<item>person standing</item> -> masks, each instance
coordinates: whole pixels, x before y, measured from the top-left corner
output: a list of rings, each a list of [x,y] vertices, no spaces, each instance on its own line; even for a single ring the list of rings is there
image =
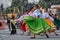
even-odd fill
[[[13,15],[10,22],[11,24],[10,23],[11,27],[11,34],[10,32],[11,36],[13,33],[13,35],[17,33],[15,23],[15,17]]]
[[[7,16],[7,26],[8,24],[9,31],[11,31],[10,20]]]
[[[10,19],[10,23],[11,31],[10,35],[12,35],[17,34],[16,27],[15,23],[16,23],[15,19],[15,15],[14,14],[13,16],[14,12],[15,11],[11,10],[12,14],[11,17],[13,18]]]

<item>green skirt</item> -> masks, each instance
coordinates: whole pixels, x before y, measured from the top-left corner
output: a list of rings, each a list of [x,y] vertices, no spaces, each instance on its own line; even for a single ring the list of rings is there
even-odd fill
[[[30,29],[31,32],[35,34],[37,34],[45,32],[51,29],[51,28],[45,20],[46,19],[40,18],[34,18],[30,16],[28,16],[24,18],[26,23]],[[28,18],[27,19],[27,17],[28,17]]]

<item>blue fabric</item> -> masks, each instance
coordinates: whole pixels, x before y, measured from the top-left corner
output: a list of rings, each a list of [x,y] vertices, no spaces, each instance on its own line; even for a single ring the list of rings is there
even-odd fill
[[[33,12],[36,17],[41,16],[41,11],[40,13],[39,9],[37,9]]]
[[[10,24],[10,20],[8,18],[7,23]]]

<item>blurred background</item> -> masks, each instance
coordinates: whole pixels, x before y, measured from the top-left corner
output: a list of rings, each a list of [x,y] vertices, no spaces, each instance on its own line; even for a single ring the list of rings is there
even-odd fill
[[[20,17],[21,14],[23,14],[25,12],[26,9],[29,9],[29,8],[31,5],[38,4],[38,5],[41,5],[43,8],[46,8],[46,7],[49,8],[49,10],[53,10],[52,12],[53,12],[54,15],[55,13],[60,14],[60,5],[59,4],[60,4],[60,0],[0,0],[0,14],[2,14],[4,19],[6,19],[7,17],[6,17],[7,15],[11,15],[11,10],[14,10],[14,15],[17,16],[17,18]],[[18,15],[18,16],[17,16]]]

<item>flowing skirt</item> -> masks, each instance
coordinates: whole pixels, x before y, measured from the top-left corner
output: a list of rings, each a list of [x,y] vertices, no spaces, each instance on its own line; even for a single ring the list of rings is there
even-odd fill
[[[25,20],[26,25],[27,24],[29,28],[32,33],[37,34],[45,32],[51,29],[51,28],[45,20],[46,19],[40,18],[34,18],[30,16],[24,18]]]
[[[53,22],[48,18],[46,19],[45,19],[52,29],[48,32],[53,32],[57,29],[56,28]]]
[[[27,24],[25,25],[26,27],[26,31],[30,31],[30,30]]]
[[[26,25],[24,21],[25,20],[23,20],[20,25],[20,29],[24,32],[26,32]]]

